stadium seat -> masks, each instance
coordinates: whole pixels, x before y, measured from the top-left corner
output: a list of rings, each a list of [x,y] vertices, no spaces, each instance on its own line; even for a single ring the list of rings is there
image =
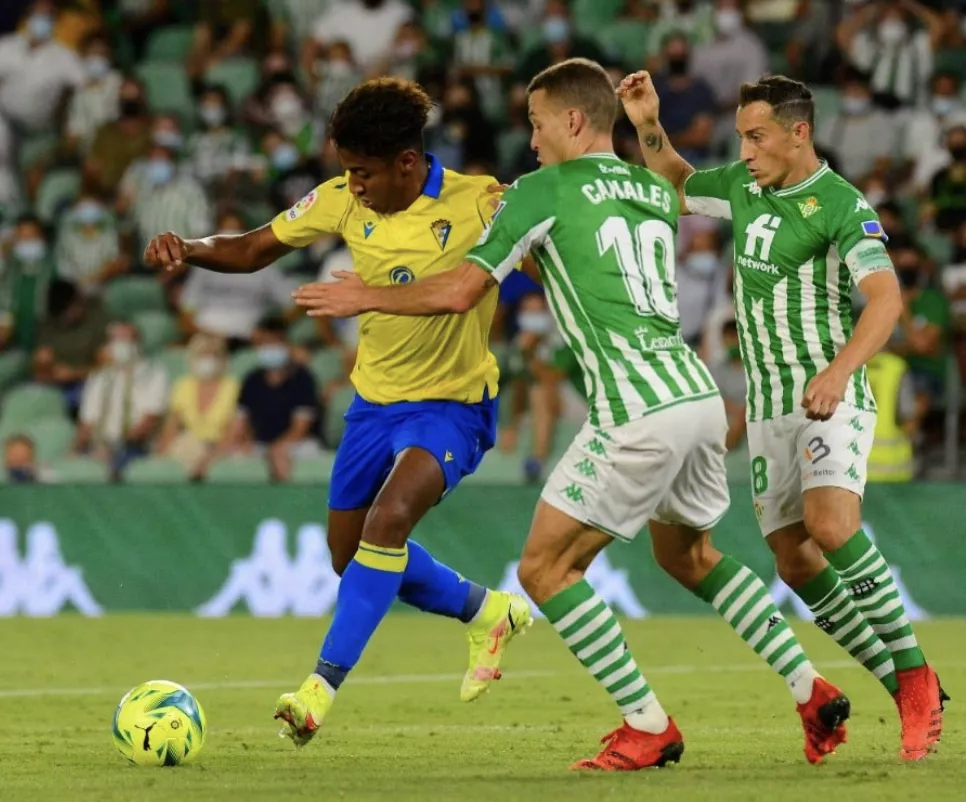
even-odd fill
[[[173,112],[183,116],[186,120],[194,119],[194,106],[189,83],[184,66],[180,63],[158,62],[147,62],[139,65],[136,71],[138,77],[144,84],[150,109],[154,112]]]
[[[163,311],[166,307],[163,287],[158,279],[150,276],[130,276],[114,279],[105,285],[103,300],[108,312],[112,317],[132,321],[138,313],[149,311]]]
[[[207,83],[223,85],[227,91],[232,102],[236,106],[240,105],[257,88],[259,80],[259,68],[254,60],[246,58],[234,58],[218,62],[208,69],[204,76]]]
[[[258,356],[255,348],[247,348],[238,351],[231,356],[228,371],[229,374],[235,377],[240,381],[244,381],[245,378],[250,372],[258,367]]]
[[[623,8],[626,0],[574,0],[571,4],[571,11],[576,31],[583,36],[593,37],[603,27],[612,23]]]
[[[941,265],[949,264],[952,260],[955,249],[951,238],[941,233],[934,233],[920,232],[917,237],[917,242],[929,257]]]
[[[608,55],[619,60],[624,67],[629,70],[641,69],[644,65],[648,52],[650,25],[638,20],[621,20],[606,25],[592,32],[593,37]]]
[[[830,118],[835,115],[839,108],[841,99],[841,93],[837,88],[828,86],[815,86],[813,92],[815,106],[816,126],[819,127]]]
[[[306,316],[301,316],[290,324],[287,335],[289,342],[295,345],[308,345],[318,341],[318,328],[316,319]]]
[[[325,412],[324,431],[326,444],[333,449],[340,443],[345,426],[344,416],[355,396],[355,389],[349,385],[342,388],[333,395]]]
[[[0,426],[4,429],[25,426],[31,422],[47,418],[63,418],[66,414],[66,406],[62,393],[57,389],[40,384],[28,383],[13,388],[6,394],[0,407]]]
[[[87,457],[69,457],[64,459],[52,461],[50,466],[55,482],[63,484],[97,484],[106,483],[108,479],[108,468],[105,462]]]
[[[298,484],[324,484],[328,482],[331,475],[335,457],[334,452],[324,452],[321,456],[295,460],[293,464],[292,481]]]
[[[206,476],[206,480],[213,483],[227,484],[240,483],[267,483],[270,478],[268,465],[265,459],[258,457],[231,457],[214,463],[210,468]]]
[[[48,463],[53,460],[65,458],[69,455],[76,433],[75,426],[67,419],[63,417],[51,417],[32,421],[26,425],[23,432],[33,440],[38,460],[42,463]]]
[[[178,339],[179,332],[178,326],[174,317],[166,312],[158,311],[144,311],[135,315],[133,321],[140,334],[142,346],[145,353],[154,354]]]
[[[318,351],[314,354],[309,367],[319,387],[323,387],[344,377],[345,373],[344,355],[336,348],[326,348]]]
[[[178,347],[167,348],[154,355],[155,360],[165,368],[169,381],[172,383],[189,372],[188,355],[186,349]]]
[[[187,480],[187,475],[183,465],[175,460],[161,457],[147,457],[131,462],[124,471],[124,481],[133,484],[169,484],[182,483]]]
[[[523,462],[518,454],[507,454],[494,448],[485,455],[480,465],[475,472],[464,479],[464,483],[472,484],[504,485],[521,483],[523,475]]]
[[[194,34],[191,26],[167,26],[154,31],[148,39],[145,55],[145,61],[154,62],[184,62],[190,52]]]
[[[18,350],[11,350],[9,351],[0,352],[0,392],[19,381],[27,375],[29,360],[28,356],[24,351]]]
[[[55,220],[63,210],[73,202],[79,192],[81,184],[81,177],[80,172],[76,170],[58,169],[50,172],[45,176],[39,187],[35,206],[37,214],[44,222],[49,224]]]
[[[19,168],[22,173],[53,153],[59,144],[59,138],[57,134],[36,133],[24,138],[20,143],[18,155]]]

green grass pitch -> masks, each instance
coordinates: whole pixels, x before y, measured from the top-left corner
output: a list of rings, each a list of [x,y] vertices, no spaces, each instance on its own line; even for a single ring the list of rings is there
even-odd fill
[[[344,800],[489,802],[624,799],[726,802],[814,802],[821,799],[940,802],[966,799],[966,621],[929,622],[916,628],[950,695],[941,752],[918,766],[898,762],[898,723],[893,702],[873,679],[811,625],[796,625],[818,668],[847,691],[854,704],[848,743],[821,768],[804,762],[799,720],[785,688],[719,619],[662,619],[625,623],[629,642],[642,669],[685,735],[686,751],[680,766],[625,775],[573,775],[568,764],[594,752],[599,738],[619,722],[614,708],[542,621],[510,648],[505,676],[483,699],[465,706],[457,698],[466,653],[460,625],[424,616],[400,614],[389,617],[343,690],[319,737],[299,753],[279,737],[271,715],[278,693],[296,688],[311,668],[326,622],[302,619],[264,620],[241,617],[215,621],[171,616],[118,616],[92,621],[69,616],[46,620],[0,620],[0,800],[166,800]],[[118,699],[132,685],[154,678],[172,679],[192,689],[208,714],[209,737],[198,765],[168,769],[139,769],[129,766],[112,748],[109,722]]]

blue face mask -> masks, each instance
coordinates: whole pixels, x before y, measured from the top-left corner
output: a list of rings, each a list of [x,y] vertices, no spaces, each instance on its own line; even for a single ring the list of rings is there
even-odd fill
[[[28,468],[12,468],[8,470],[8,479],[11,484],[21,484],[34,483],[36,479],[33,469]]]
[[[105,210],[103,206],[95,201],[91,200],[86,200],[78,204],[74,210],[74,217],[76,221],[82,225],[96,225],[103,221],[105,217]]]
[[[542,28],[544,39],[548,44],[558,44],[567,40],[570,35],[570,26],[566,18],[562,16],[554,15],[546,18],[543,22]]]
[[[181,149],[183,145],[183,137],[179,132],[166,129],[162,129],[154,132],[152,137],[154,144],[176,151]]]
[[[31,15],[28,21],[27,27],[32,39],[38,42],[44,42],[50,39],[53,31],[54,19],[48,14],[40,12]]]
[[[163,185],[168,183],[173,179],[175,170],[173,163],[166,159],[152,159],[147,162],[146,174],[149,181],[155,185]]]
[[[105,56],[99,55],[93,55],[85,58],[85,69],[89,78],[96,80],[103,78],[110,70],[111,65],[109,60]]]
[[[299,155],[297,148],[293,145],[289,143],[284,143],[275,148],[271,155],[272,164],[278,171],[283,172],[291,169],[298,163]]]
[[[283,345],[266,345],[258,348],[257,353],[259,363],[263,368],[270,369],[278,369],[287,365],[289,358],[289,353],[287,347]]]
[[[17,259],[23,262],[34,263],[41,261],[46,256],[47,250],[46,244],[43,240],[35,239],[23,240],[16,243],[13,248],[13,252]]]

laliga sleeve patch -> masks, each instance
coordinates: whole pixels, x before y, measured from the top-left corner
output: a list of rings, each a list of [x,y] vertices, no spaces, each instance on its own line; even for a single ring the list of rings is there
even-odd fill
[[[880,239],[884,241],[888,241],[888,238],[879,222],[875,220],[869,221],[862,221],[861,226],[864,237]]]
[[[318,195],[317,190],[313,190],[291,207],[286,215],[289,222],[293,221],[303,216],[316,202]]]

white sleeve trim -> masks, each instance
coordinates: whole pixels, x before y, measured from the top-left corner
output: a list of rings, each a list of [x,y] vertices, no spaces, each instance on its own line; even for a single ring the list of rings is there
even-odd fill
[[[731,220],[732,216],[731,205],[729,201],[717,198],[709,197],[695,197],[685,194],[685,201],[688,211],[692,214],[702,215],[719,219]]]
[[[493,277],[500,283],[505,279],[529,252],[532,248],[543,244],[556,219],[555,217],[549,217],[534,226],[519,240],[514,244],[506,258],[494,267],[478,256],[468,256],[467,259],[474,262],[490,272]]]

